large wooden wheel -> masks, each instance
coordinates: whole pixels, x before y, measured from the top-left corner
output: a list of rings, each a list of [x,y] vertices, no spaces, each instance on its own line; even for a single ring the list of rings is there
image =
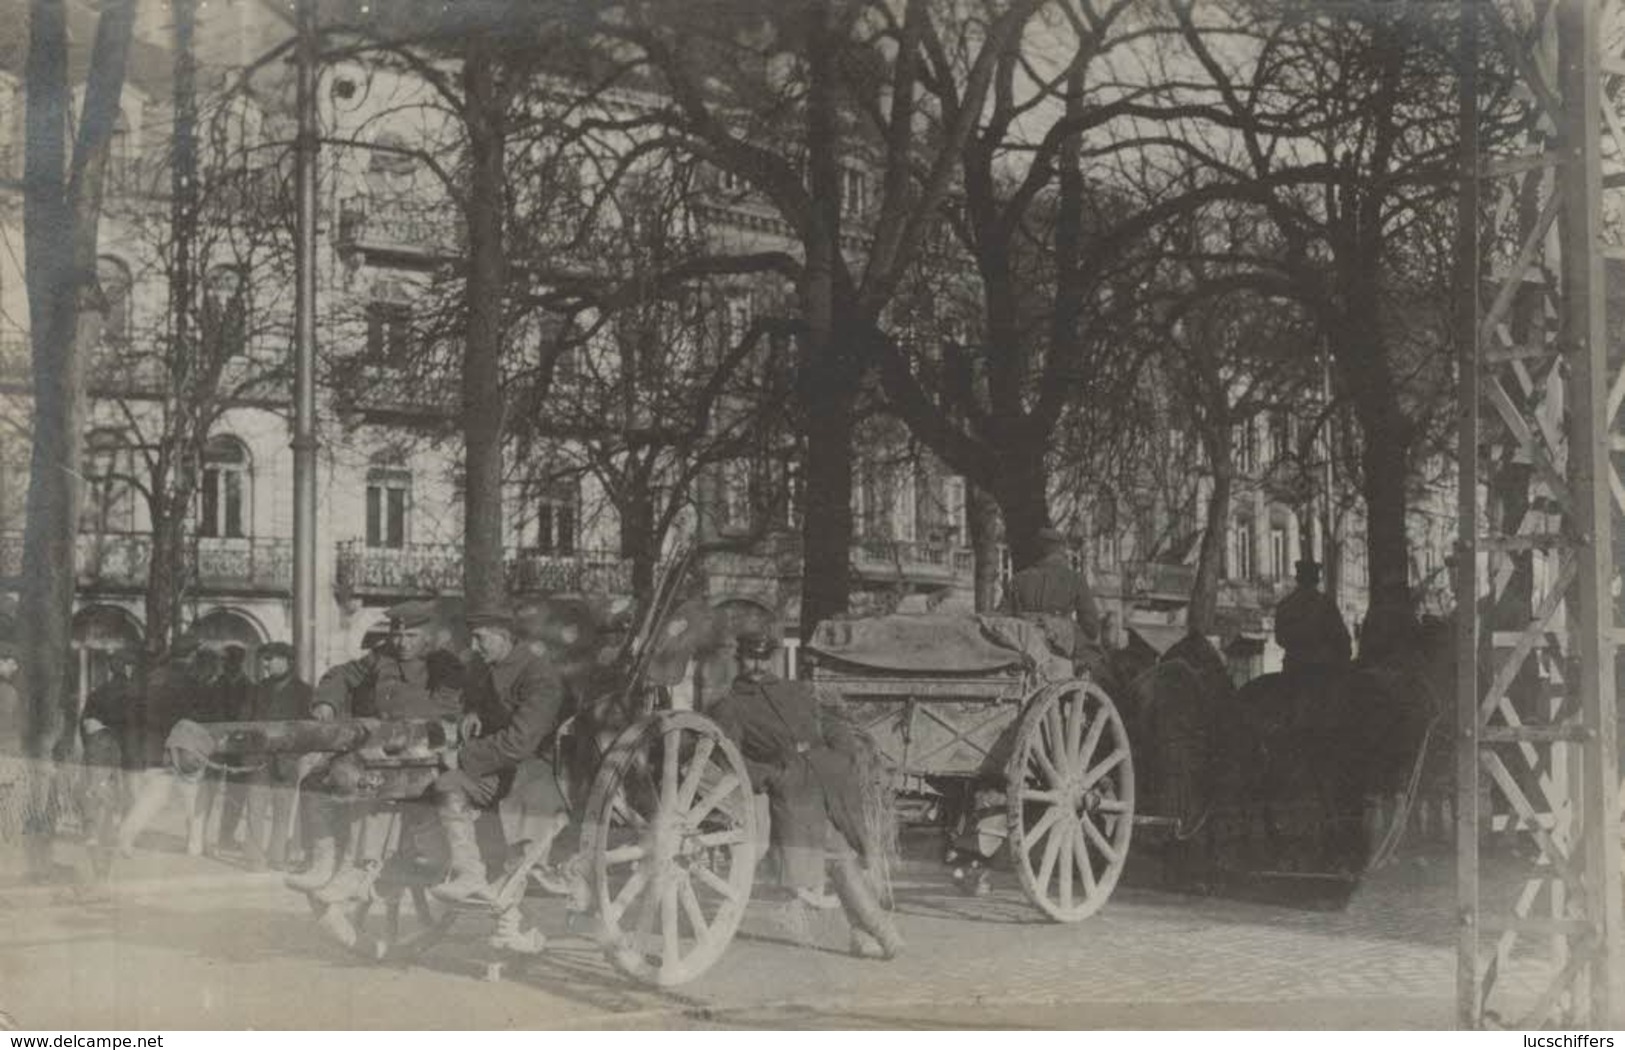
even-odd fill
[[[606,953],[618,968],[632,977],[661,985],[675,985],[697,978],[721,956],[740,924],[749,901],[758,851],[753,794],[740,752],[710,720],[692,712],[658,712],[622,732],[600,766],[589,796],[582,842]]]
[[[1128,736],[1119,713],[1106,693],[1090,681],[1075,680],[1044,687],[1028,701],[1007,769],[1007,803],[1012,861],[1026,895],[1048,916],[1062,922],[1080,921],[1097,911],[1111,894],[1125,865],[1132,831],[1134,804],[1133,766]]]

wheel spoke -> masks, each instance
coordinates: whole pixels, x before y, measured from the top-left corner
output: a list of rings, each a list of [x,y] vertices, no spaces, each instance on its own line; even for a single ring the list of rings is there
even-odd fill
[[[1088,734],[1078,750],[1076,760],[1076,768],[1087,769],[1106,726],[1110,719],[1109,713],[1103,710],[1090,726]],[[1080,697],[1079,713],[1081,718],[1083,711],[1082,703],[1084,698]]]
[[[679,881],[682,909],[687,916],[697,942],[706,940],[710,932],[710,926],[705,916],[701,904],[689,878],[685,877]]]
[[[1086,790],[1129,757],[1129,753],[1126,747],[1120,746],[1105,759],[1087,773],[1080,784],[1080,788]]]
[[[1047,735],[1050,755],[1061,755],[1063,762],[1065,755],[1065,735],[1059,701],[1057,700],[1047,707],[1044,717],[1044,725]]]
[[[1098,804],[1096,808],[1101,812],[1112,813],[1125,813],[1129,812],[1129,807],[1127,803],[1120,799],[1102,799]]]
[[[1034,739],[1031,745],[1029,753],[1030,759],[1038,764],[1041,774],[1045,777],[1050,788],[1058,788],[1063,779],[1044,750],[1043,740],[1039,739]]]
[[[1062,841],[1065,855],[1060,864],[1060,899],[1062,908],[1068,910],[1072,908],[1073,892],[1073,844],[1077,835],[1072,823],[1069,821],[1060,826],[1065,829],[1051,836]]]
[[[721,802],[734,792],[740,785],[739,776],[730,772],[704,796],[701,802],[688,811],[686,818],[690,824],[696,824],[719,806]]]
[[[646,954],[654,934],[655,922],[658,916],[660,902],[654,886],[642,894],[636,926],[635,948],[641,954]]]
[[[1092,869],[1087,847],[1082,835],[1074,835],[1072,839],[1073,854],[1076,860],[1083,881],[1086,900],[1094,898],[1098,890],[1097,881]],[[1086,815],[1082,820],[1088,824],[1088,819]]]
[[[662,888],[661,915],[662,971],[676,966],[680,959],[679,908],[679,891],[677,878],[667,879]]]
[[[680,754],[681,729],[673,728],[664,733],[662,739],[662,767],[660,801],[661,809],[674,808],[678,793],[678,778]]]
[[[1024,835],[1025,849],[1029,852],[1038,845],[1041,840],[1050,833],[1063,813],[1067,811],[1066,807],[1057,805],[1049,808],[1033,825]]]
[[[620,918],[624,915],[627,908],[637,899],[649,882],[649,869],[641,867],[637,868],[605,908],[604,920],[607,924],[618,926]]]
[[[706,867],[694,867],[689,869],[690,873],[697,876],[710,887],[730,900],[735,902],[739,901],[739,891],[730,883],[723,879]]]
[[[1043,891],[1047,893],[1050,878],[1053,873],[1062,840],[1062,835],[1050,834],[1044,850],[1036,882]]]
[[[711,756],[715,747],[715,741],[709,737],[702,737],[690,762],[678,794],[678,809],[681,813],[691,808],[703,780],[704,774],[709,766]]]
[[[1074,702],[1066,709],[1070,717],[1066,718],[1067,737],[1065,755],[1068,761],[1080,767],[1086,763],[1080,757],[1080,739],[1085,718],[1085,694],[1080,692],[1074,695]]]
[[[609,805],[612,817],[619,816],[624,823],[641,831],[647,827],[647,819],[633,807],[625,796],[624,791],[618,791]]]
[[[1022,789],[1021,794],[1021,799],[1026,802],[1046,803],[1054,805],[1061,803],[1061,795],[1059,791],[1043,789]]]
[[[640,843],[633,843],[614,848],[606,851],[603,857],[603,862],[606,867],[618,865],[643,859],[648,853]]]
[[[692,836],[688,842],[696,849],[740,845],[747,841],[746,829],[742,827],[733,827]],[[684,848],[684,855],[694,850]]]
[[[1121,856],[1116,849],[1101,833],[1095,826],[1093,821],[1085,814],[1081,819],[1081,826],[1085,833],[1104,856],[1108,864],[1116,864]]]

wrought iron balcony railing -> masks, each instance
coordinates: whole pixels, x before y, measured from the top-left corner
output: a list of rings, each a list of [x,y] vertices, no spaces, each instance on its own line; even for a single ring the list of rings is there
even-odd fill
[[[262,592],[285,593],[292,589],[292,541],[285,538],[237,538],[188,537],[183,570],[189,575],[188,585],[207,593]],[[75,538],[78,585],[85,589],[140,590],[147,586],[151,567],[152,537],[146,533],[81,533]],[[17,532],[0,535],[0,577],[16,579],[23,569],[23,536]]]
[[[462,590],[463,547],[453,544],[412,544],[399,548],[375,548],[355,539],[338,544],[335,585],[340,594],[386,596],[461,594]],[[586,551],[562,555],[510,549],[505,556],[508,589],[515,594],[572,592],[625,594],[631,591],[631,563],[614,552]]]

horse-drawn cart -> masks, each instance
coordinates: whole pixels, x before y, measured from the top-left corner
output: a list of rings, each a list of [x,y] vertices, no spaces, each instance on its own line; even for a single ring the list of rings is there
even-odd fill
[[[1124,869],[1136,817],[1134,764],[1127,732],[1116,705],[1102,688],[1049,657],[1037,626],[1003,617],[896,616],[822,623],[804,653],[819,689],[839,694],[854,721],[868,733],[901,778],[968,795],[989,784],[1002,791],[1008,854],[1024,892],[1038,908],[1056,921],[1075,922],[1090,916],[1106,902]]]

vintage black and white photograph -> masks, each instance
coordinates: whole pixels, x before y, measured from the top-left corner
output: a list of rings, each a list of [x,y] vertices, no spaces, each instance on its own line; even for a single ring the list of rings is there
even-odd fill
[[[1616,667],[1625,490],[1625,0],[0,0],[0,1028],[44,1032],[636,1029],[1618,1029],[1625,1007]]]

